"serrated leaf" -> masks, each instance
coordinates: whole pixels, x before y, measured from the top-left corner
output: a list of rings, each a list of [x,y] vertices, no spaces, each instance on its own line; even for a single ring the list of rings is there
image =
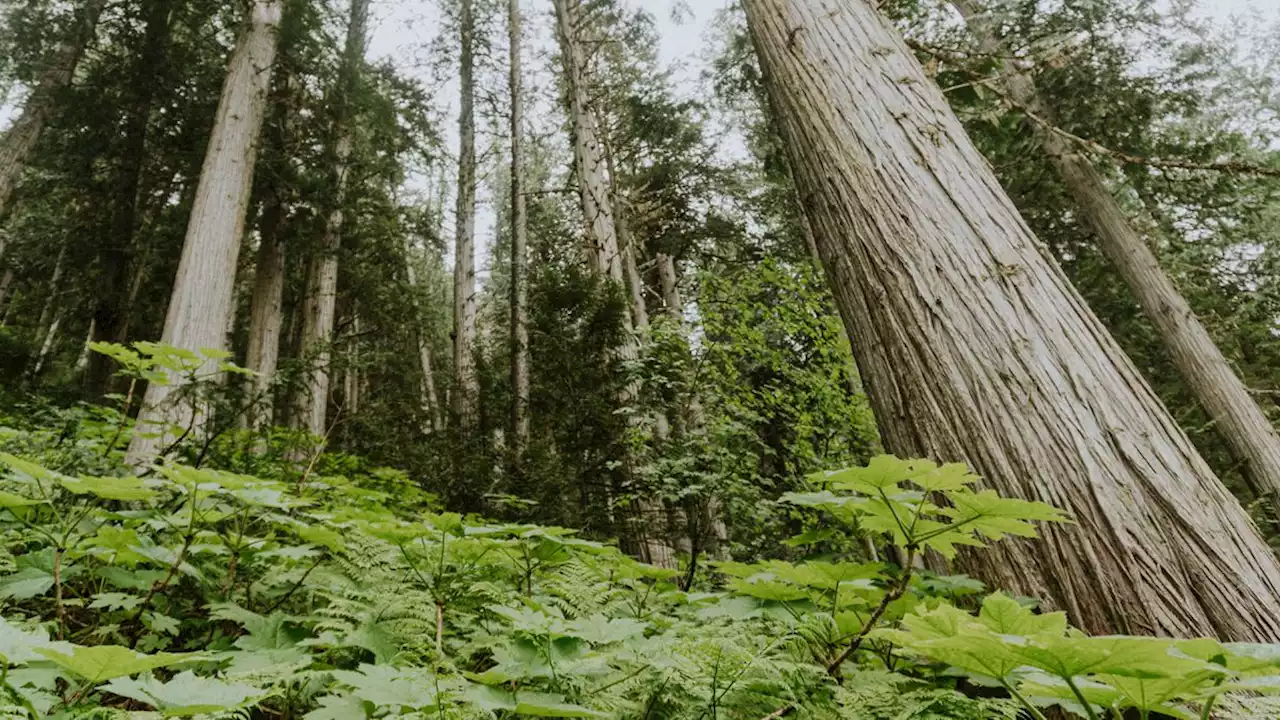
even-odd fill
[[[517,703],[514,712],[520,714],[544,717],[580,718],[602,718],[608,715],[591,709],[566,702],[564,696],[556,694],[523,691],[516,694]]]
[[[143,485],[143,481],[135,477],[97,477],[81,476],[77,478],[63,476],[59,480],[60,484],[71,493],[83,495],[88,494],[104,499],[123,501],[143,501],[152,499],[156,494],[154,490]]]
[[[54,585],[54,579],[51,573],[41,568],[33,567],[26,567],[14,573],[0,577],[0,597],[18,600],[25,600],[42,595],[49,591]]]
[[[70,643],[50,640],[47,632],[42,627],[32,631],[25,631],[0,617],[0,655],[11,665],[18,665],[33,661],[45,659],[39,650],[70,651],[72,647]]]
[[[74,645],[70,652],[47,649],[36,650],[44,657],[60,667],[94,684],[113,678],[129,676],[155,669],[184,663],[204,660],[208,657],[201,653],[159,653],[150,655],[136,652],[126,647],[111,645],[88,647]]]
[[[982,623],[993,632],[1000,635],[1031,636],[1042,635],[1061,636],[1067,631],[1067,618],[1064,612],[1037,614],[1006,595],[999,593],[988,596],[984,601],[978,619]]]
[[[354,720],[364,718],[368,716],[364,701],[353,695],[348,694],[334,695],[330,694],[319,699],[319,707],[304,716],[304,720]]]
[[[156,708],[166,717],[188,716],[219,712],[246,707],[253,704],[266,693],[256,686],[240,683],[230,683],[212,678],[200,677],[189,671],[183,671],[169,681],[163,683],[150,676],[136,680],[119,677],[103,686],[103,690],[138,701]]]

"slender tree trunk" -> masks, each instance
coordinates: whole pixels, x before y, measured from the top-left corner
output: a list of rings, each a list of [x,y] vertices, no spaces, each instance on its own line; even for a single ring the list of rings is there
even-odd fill
[[[112,217],[108,236],[99,251],[99,269],[93,312],[94,340],[100,342],[122,342],[125,317],[131,310],[126,301],[129,290],[130,267],[135,251],[135,237],[143,163],[146,157],[148,129],[155,92],[165,59],[170,29],[170,3],[166,0],[147,0],[144,4],[146,24],[141,51],[132,72],[132,79],[126,91],[130,96],[126,110],[112,205]],[[106,355],[94,353],[90,356],[85,382],[89,393],[99,396],[106,393],[114,364]]]
[[[326,433],[333,335],[335,325],[338,275],[338,256],[345,219],[344,206],[355,129],[352,124],[352,101],[358,88],[364,60],[367,24],[370,0],[351,0],[348,30],[342,69],[336,91],[337,107],[331,131],[333,135],[332,157],[331,200],[319,251],[312,256],[308,270],[308,281],[303,312],[301,355],[310,366],[305,386],[300,392],[294,421],[313,435],[322,437]]]
[[[412,239],[406,238],[405,259],[407,281],[415,299],[414,308],[416,310],[417,348],[421,373],[421,402],[423,410],[429,419],[431,431],[437,432],[443,429],[444,423],[441,404],[437,393],[429,340],[423,330],[424,314],[417,301],[420,296],[420,289],[412,249]]]
[[[244,228],[266,99],[276,49],[281,0],[258,0],[249,8],[249,15],[233,52],[190,215],[186,237],[167,313],[161,342],[190,349],[223,348],[226,318],[232,311],[237,258]],[[168,428],[174,425],[200,430],[205,419],[194,417],[194,409],[182,403],[166,402],[174,389],[171,384],[150,383],[143,404],[144,419],[133,436],[126,459],[134,467],[150,461],[173,441]]]
[[[58,337],[58,333],[65,310],[61,307],[56,310],[45,334],[44,339],[31,373],[32,378],[38,378],[52,353],[55,344]]]
[[[246,367],[259,373],[252,379],[254,395],[259,397],[260,406],[254,414],[254,421],[270,425],[273,419],[273,404],[269,395],[278,364],[283,316],[283,301],[285,281],[285,250],[282,235],[286,212],[279,192],[274,192],[263,212],[259,227],[260,242],[255,263],[254,286],[251,300]]]
[[[253,291],[250,304],[250,319],[245,367],[259,373],[252,379],[254,395],[259,398],[258,408],[245,419],[254,422],[270,425],[274,419],[274,406],[270,393],[278,366],[282,331],[286,264],[284,233],[289,215],[288,206],[293,190],[286,178],[280,177],[271,181],[259,222],[259,245],[255,263]],[[269,142],[282,157],[288,158],[292,111],[290,105],[292,93],[292,77],[287,75],[275,81],[271,101],[274,117],[269,130]]]
[[[26,163],[37,144],[44,128],[53,111],[58,94],[70,84],[78,64],[95,33],[98,20],[107,0],[88,0],[79,11],[70,33],[55,49],[18,118],[0,140],[0,218],[4,217],[10,208],[12,197]]]
[[[1280,565],[1236,500],[1229,494],[1023,221],[946,103],[901,39],[867,0],[745,0],[748,20],[822,259],[851,336],[886,445],[897,454],[969,462],[989,486],[1011,496],[1046,501],[1070,511],[1077,525],[1042,528],[1043,540],[1005,542],[965,557],[963,564],[995,586],[1042,598],[1091,633],[1213,635],[1236,640],[1280,640]]]
[[[60,249],[56,258],[52,274],[49,281],[49,290],[37,321],[37,328],[47,328],[51,322],[58,305],[57,301],[63,290],[61,286],[64,272],[67,247],[65,243]]]
[[[1244,463],[1246,475],[1280,508],[1280,437],[1168,275],[1164,273],[1147,239],[1118,204],[1101,173],[1074,143],[1041,124],[1053,120],[1051,112],[1038,96],[1032,77],[1014,67],[1005,67],[1002,84],[1015,104],[1038,117],[1041,122],[1029,121],[1030,128],[1073,197],[1082,216],[1095,233],[1101,247],[1153,325],[1187,385],[1214,422],[1217,431],[1235,457]],[[952,0],[984,52],[995,54],[1002,46],[978,5],[970,0]]]
[[[352,332],[347,344],[347,360],[343,376],[343,390],[344,414],[351,416],[357,415],[360,407],[361,393],[360,352],[359,346],[361,330],[360,318],[357,310],[353,307],[351,322]]]
[[[475,288],[474,247],[476,219],[476,163],[474,98],[475,92],[474,69],[474,15],[473,0],[461,0],[460,58],[461,104],[459,122],[460,136],[454,270],[453,327],[453,344],[454,378],[452,398],[452,407],[458,429],[465,431],[475,426],[477,420],[478,384],[475,362],[475,351],[477,314]]]
[[[91,319],[89,327],[85,337],[75,364],[74,369],[78,372],[85,370],[88,364],[91,353],[88,346],[92,342],[95,335],[95,322]]]
[[[510,377],[512,400],[510,424],[510,441],[511,455],[517,468],[521,466],[529,432],[528,410],[530,389],[529,380],[527,282],[528,270],[527,233],[527,210],[524,192],[523,123],[524,110],[521,44],[522,40],[520,0],[508,0],[509,62],[511,161],[511,320],[511,364]]]
[[[620,287],[624,286],[624,260],[620,248],[611,197],[611,187],[605,172],[606,159],[591,106],[585,73],[586,62],[578,31],[582,26],[582,0],[554,0],[566,88],[566,103],[572,129],[574,164],[585,228],[585,253],[588,266],[607,282]],[[661,526],[665,511],[661,503],[647,497],[642,490],[630,531],[636,539],[637,550],[642,560],[658,566],[670,567],[675,564],[673,552],[662,538],[662,532],[648,532],[651,525]],[[623,314],[622,321],[625,340],[614,352],[622,363],[635,362],[639,354],[630,315]],[[633,383],[622,389],[618,403],[624,407],[638,401],[639,388]],[[632,422],[639,417],[637,413],[631,413]],[[627,458],[624,464],[629,466],[632,458]]]
[[[5,306],[5,300],[9,299],[9,291],[12,285],[14,278],[14,274],[12,269],[6,268],[0,278],[0,307]],[[0,261],[4,257],[0,255]]]

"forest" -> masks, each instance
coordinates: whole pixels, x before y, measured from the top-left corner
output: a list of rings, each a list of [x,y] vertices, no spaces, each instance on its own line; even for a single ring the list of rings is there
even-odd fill
[[[1280,15],[1268,1],[1220,13],[1206,0],[0,0],[0,719],[190,718],[280,720],[607,718],[634,720],[1114,720],[1280,718]]]

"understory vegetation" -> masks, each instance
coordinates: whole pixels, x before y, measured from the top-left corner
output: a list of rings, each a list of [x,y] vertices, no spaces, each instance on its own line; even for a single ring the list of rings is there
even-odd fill
[[[779,512],[796,514],[808,530],[785,541],[787,560],[689,562],[672,569],[651,566],[566,528],[497,522],[442,511],[439,500],[402,472],[313,448],[273,461],[252,433],[240,431],[185,450],[202,465],[160,464],[132,473],[122,462],[131,422],[116,410],[83,405],[72,409],[31,408],[0,423],[0,499],[4,573],[0,577],[0,674],[6,717],[97,718],[120,717],[473,718],[530,716],[584,718],[1042,718],[1049,707],[1090,718],[1140,716],[1217,717],[1212,710],[1259,706],[1258,694],[1280,691],[1280,645],[1127,637],[1089,637],[1069,627],[1064,612],[1038,612],[1035,600],[993,593],[973,577],[933,573],[918,562],[1035,537],[1037,524],[1071,522],[1060,510],[974,488],[978,479],[964,465],[876,456],[865,466],[812,475],[808,491],[782,495]],[[159,359],[187,355],[152,346]],[[128,350],[104,347],[125,360]]]
[[[150,718],[297,720],[588,718],[642,720],[1276,720],[1280,714],[1280,14],[1266,3],[1232,18],[1208,0],[301,0],[0,0],[0,720]]]

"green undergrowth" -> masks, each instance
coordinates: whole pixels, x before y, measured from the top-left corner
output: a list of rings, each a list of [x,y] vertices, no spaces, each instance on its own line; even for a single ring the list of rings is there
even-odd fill
[[[718,562],[681,588],[688,571],[645,567],[606,544],[562,528],[498,523],[449,513],[405,475],[340,458],[298,467],[261,462],[261,477],[204,467],[160,465],[132,475],[122,466],[117,417],[92,407],[0,430],[0,603],[0,718],[159,717],[356,719],[361,718],[864,718],[869,719],[1038,717],[1050,705],[1085,717],[1119,717],[1123,711],[1184,717],[1225,717],[1280,686],[1278,647],[1144,638],[1089,638],[1069,628],[1062,614],[1037,612],[1028,601],[986,592],[975,579],[916,571],[916,557],[1033,534],[1036,523],[1069,521],[1055,509],[976,490],[966,467],[880,457],[867,466],[813,477],[814,492],[783,496],[789,506],[813,514],[818,530],[792,540],[795,548],[816,547],[833,532],[870,536],[903,564],[816,553],[806,561]]]

